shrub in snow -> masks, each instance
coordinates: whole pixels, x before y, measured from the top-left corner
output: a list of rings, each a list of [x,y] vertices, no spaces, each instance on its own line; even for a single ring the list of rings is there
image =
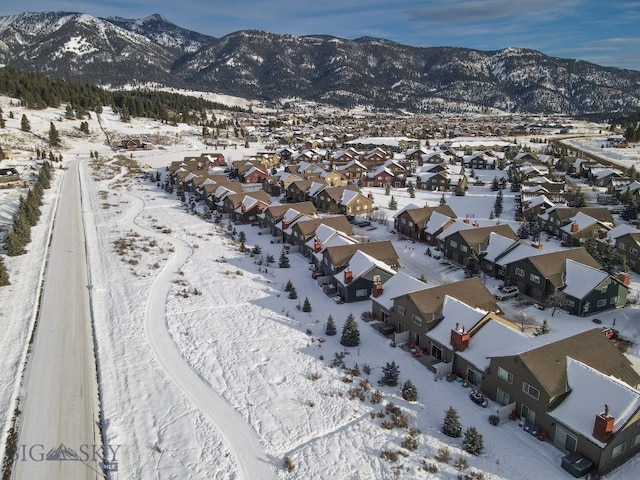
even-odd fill
[[[417,401],[418,394],[416,386],[410,381],[412,380],[408,380],[403,384],[402,391],[402,396],[404,400],[408,401],[413,402]]]
[[[302,310],[304,312],[311,312],[311,306],[309,301],[308,298],[305,297],[305,299],[303,303]]]
[[[295,469],[295,465],[291,457],[285,457],[284,460],[284,466],[287,471],[288,472],[292,473]]]
[[[438,462],[447,463],[451,458],[451,454],[448,448],[449,447],[440,447],[438,451],[435,457],[435,458]]]
[[[283,249],[279,258],[279,267],[282,268],[290,268],[289,258],[286,254],[285,250]]]
[[[295,288],[296,287],[292,287],[290,291],[289,292],[289,298],[292,299],[297,299],[297,292]]]
[[[286,284],[285,283],[284,291],[286,292],[290,292],[293,287],[291,280],[288,280]]]

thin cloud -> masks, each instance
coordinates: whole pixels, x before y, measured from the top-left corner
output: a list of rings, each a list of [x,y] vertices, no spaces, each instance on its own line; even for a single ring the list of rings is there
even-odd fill
[[[477,1],[462,1],[413,9],[412,14],[416,19],[440,22],[462,23],[483,20],[493,20],[528,14],[541,14],[550,15],[570,11],[578,7],[582,0],[573,0],[562,2],[555,0],[540,0],[533,2],[529,0],[481,0]]]

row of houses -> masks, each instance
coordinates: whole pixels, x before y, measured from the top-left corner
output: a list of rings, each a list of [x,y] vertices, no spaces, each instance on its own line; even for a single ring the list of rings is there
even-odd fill
[[[640,377],[627,358],[597,329],[571,336],[555,333],[534,337],[525,334],[501,313],[495,297],[478,277],[433,287],[400,271],[398,255],[390,241],[359,243],[347,218],[343,215],[321,217],[313,202],[305,202],[267,206],[258,216],[262,232],[272,234],[275,241],[309,259],[312,276],[325,287],[327,294],[347,302],[371,300],[371,317],[393,327],[394,339],[412,344],[429,358],[428,366],[439,376],[453,375],[476,387],[498,404],[500,418],[516,418],[564,452],[579,452],[590,459],[600,473],[608,471],[635,455],[640,449]],[[523,262],[532,260],[541,277],[575,290],[586,278],[585,268],[601,272],[581,247],[550,254],[556,257],[531,256],[533,247],[522,242],[502,228],[488,233],[489,237],[483,248],[484,228],[461,222],[468,227],[455,231],[471,248],[486,249],[487,262],[483,267],[497,274],[496,265],[509,268],[509,255]],[[407,234],[422,235],[415,227],[416,220],[427,225],[432,217],[454,222],[456,216],[445,206],[429,208],[419,217],[404,211],[415,225],[403,224]],[[560,274],[550,269],[564,262],[565,272]]]

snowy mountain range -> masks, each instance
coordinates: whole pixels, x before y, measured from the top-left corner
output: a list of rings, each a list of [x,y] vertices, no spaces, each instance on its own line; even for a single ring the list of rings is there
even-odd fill
[[[42,12],[0,17],[0,63],[27,71],[36,71],[68,79],[113,86],[149,83],[202,90],[274,102],[293,97],[345,107],[365,105],[383,109],[400,109],[417,112],[462,111],[505,111],[576,114],[590,112],[633,110],[640,108],[640,72],[600,66],[583,61],[550,57],[533,50],[510,48],[492,52],[450,47],[417,48],[381,39],[365,37],[351,41],[331,36],[294,36],[247,30],[216,38],[181,28],[156,14],[143,19],[99,18],[80,13]]]

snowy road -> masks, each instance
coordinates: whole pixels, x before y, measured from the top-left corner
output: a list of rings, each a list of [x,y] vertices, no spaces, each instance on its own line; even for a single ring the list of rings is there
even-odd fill
[[[175,247],[175,253],[155,279],[147,303],[145,318],[145,327],[150,345],[157,360],[166,374],[193,403],[211,419],[216,429],[234,456],[239,478],[267,480],[274,477],[272,463],[266,456],[256,434],[243,417],[219,394],[191,368],[181,355],[169,333],[166,318],[166,302],[175,276],[191,254],[191,249],[186,243],[168,235],[162,235],[165,239],[171,241]],[[136,200],[134,209],[139,213],[143,213],[144,203],[140,198],[133,196]],[[137,228],[143,228],[134,224],[135,218],[130,226]]]
[[[19,435],[17,460],[14,464],[13,478],[34,480],[71,479],[94,479],[103,477],[95,447],[99,442],[95,363],[91,335],[84,236],[81,217],[80,187],[77,162],[71,162],[62,184],[50,249],[37,333],[32,349],[24,382],[24,397],[20,407],[22,411],[22,424]]]

